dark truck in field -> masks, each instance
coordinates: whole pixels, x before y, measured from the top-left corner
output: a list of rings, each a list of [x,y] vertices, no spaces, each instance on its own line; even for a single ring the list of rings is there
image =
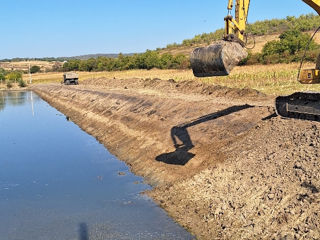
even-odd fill
[[[70,73],[64,73],[63,76],[63,84],[68,85],[74,84],[72,85],[78,85],[79,74],[78,76],[78,74],[73,72],[68,72]]]

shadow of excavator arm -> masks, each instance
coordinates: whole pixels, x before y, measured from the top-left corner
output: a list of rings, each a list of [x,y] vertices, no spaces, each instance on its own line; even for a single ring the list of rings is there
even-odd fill
[[[175,165],[184,165],[190,161],[195,155],[195,154],[189,152],[194,146],[188,131],[188,128],[206,122],[225,116],[229,115],[236,112],[241,111],[245,109],[252,108],[253,106],[246,104],[247,105],[233,106],[228,108],[217,112],[202,116],[198,118],[188,122],[180,124],[171,128],[171,138],[173,143],[176,150],[174,152],[166,153],[160,155],[156,157],[157,161]],[[179,140],[182,143],[178,143]]]

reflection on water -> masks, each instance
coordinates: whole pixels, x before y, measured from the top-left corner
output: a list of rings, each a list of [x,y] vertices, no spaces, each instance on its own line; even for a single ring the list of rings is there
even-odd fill
[[[3,111],[7,105],[10,106],[26,105],[30,105],[32,114],[34,115],[34,103],[41,100],[42,99],[31,91],[0,91],[0,111]]]
[[[106,150],[103,146],[73,123],[66,121],[66,117],[54,109],[32,92],[0,92],[1,105],[0,122],[0,240],[7,240],[17,239],[26,240],[73,240],[140,239],[192,239],[189,233],[176,224],[158,207],[149,199],[138,193],[151,188],[141,182],[144,180],[132,174],[124,163],[119,161]],[[119,176],[117,172],[124,172],[125,176]]]
[[[5,96],[5,92],[1,91],[0,92],[0,111],[2,111],[5,107],[5,103],[6,97]]]
[[[32,92],[30,91],[0,91],[0,111],[4,110],[4,109],[6,106],[7,105],[11,106],[24,105],[29,102],[33,110],[33,105],[35,101],[39,101],[40,99],[39,97]]]

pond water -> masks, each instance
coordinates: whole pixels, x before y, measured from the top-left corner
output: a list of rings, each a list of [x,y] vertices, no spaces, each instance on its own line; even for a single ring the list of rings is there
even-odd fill
[[[0,92],[0,240],[80,240],[131,239],[194,239],[191,235],[177,224],[160,208],[151,199],[139,193],[151,187],[143,183],[143,179],[132,174],[126,165],[108,152],[96,139],[86,133],[73,123],[67,120],[65,116],[49,105],[34,93],[26,91]]]

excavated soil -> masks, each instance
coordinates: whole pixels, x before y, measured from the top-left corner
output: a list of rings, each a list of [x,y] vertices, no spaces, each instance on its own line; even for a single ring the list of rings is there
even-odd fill
[[[56,84],[36,85],[31,88],[40,96],[66,115],[88,133],[94,136],[107,147],[109,151],[128,164],[134,173],[145,177],[146,181],[156,187],[149,194],[177,221],[200,239],[320,239],[320,171],[319,152],[320,123],[297,120],[285,120],[275,116],[273,106],[273,99],[251,89],[232,89],[193,81],[177,82],[173,80],[147,79],[94,79],[85,81],[80,86],[65,86]]]

